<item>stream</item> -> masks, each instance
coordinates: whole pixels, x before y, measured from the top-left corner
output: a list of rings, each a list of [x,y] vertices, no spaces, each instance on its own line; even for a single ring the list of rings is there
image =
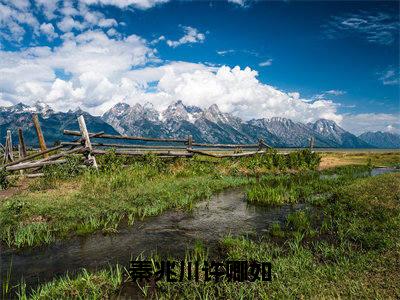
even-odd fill
[[[11,282],[17,284],[23,277],[28,287],[32,287],[62,275],[75,273],[83,268],[93,271],[116,264],[128,265],[130,258],[155,253],[164,256],[170,255],[174,258],[182,258],[187,250],[192,248],[196,241],[200,241],[209,248],[210,255],[217,252],[218,241],[225,236],[231,234],[235,236],[246,234],[257,236],[268,230],[271,224],[275,222],[284,223],[288,214],[304,208],[305,204],[288,205],[277,207],[259,207],[246,204],[244,192],[237,190],[229,190],[213,196],[207,201],[203,201],[198,203],[192,213],[180,211],[169,211],[155,217],[148,218],[143,221],[137,221],[131,226],[119,229],[118,234],[106,235],[100,233],[59,241],[52,244],[34,248],[18,250],[5,248],[0,248],[1,262],[0,278],[5,278],[11,261]]]
[[[234,189],[214,195],[209,200],[198,202],[192,212],[176,211],[168,211],[158,216],[145,219],[144,221],[135,221],[134,225],[120,228],[117,234],[105,235],[100,232],[92,235],[56,241],[50,245],[20,250],[11,249],[0,245],[0,280],[6,278],[11,263],[11,275],[10,282],[17,285],[23,277],[28,288],[49,281],[58,276],[75,273],[84,268],[93,271],[118,263],[127,266],[131,257],[136,257],[142,254],[146,256],[156,253],[164,257],[170,256],[177,259],[184,257],[186,251],[191,249],[197,241],[201,241],[209,250],[211,256],[217,253],[220,239],[230,234],[236,236],[248,234],[255,237],[260,236],[275,222],[284,224],[287,215],[294,212],[305,208],[306,204],[285,205],[277,207],[263,207],[246,204],[244,191]],[[388,168],[376,168],[371,171],[369,175],[374,176],[399,170]]]

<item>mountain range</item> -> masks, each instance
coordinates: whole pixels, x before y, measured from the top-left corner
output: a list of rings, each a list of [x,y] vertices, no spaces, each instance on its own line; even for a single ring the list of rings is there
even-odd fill
[[[73,139],[62,134],[63,129],[79,130],[77,119],[78,115],[84,115],[89,132],[105,131],[105,133],[152,137],[186,138],[190,134],[196,142],[219,143],[255,143],[260,138],[273,147],[308,147],[310,137],[314,137],[316,147],[355,148],[400,148],[400,135],[383,132],[367,132],[358,137],[342,128],[333,121],[322,119],[306,124],[279,117],[256,119],[245,121],[231,114],[221,112],[216,104],[204,109],[194,106],[187,106],[181,100],[169,105],[165,110],[157,111],[150,103],[130,105],[123,103],[117,104],[101,116],[93,116],[79,108],[73,111],[63,112],[56,112],[50,107],[40,103],[30,106],[21,103],[8,107],[0,107],[0,137],[3,144],[7,129],[11,130],[15,145],[17,141],[17,128],[22,126],[27,146],[37,146],[37,139],[32,120],[32,113],[37,113],[47,145],[51,145],[58,141]]]

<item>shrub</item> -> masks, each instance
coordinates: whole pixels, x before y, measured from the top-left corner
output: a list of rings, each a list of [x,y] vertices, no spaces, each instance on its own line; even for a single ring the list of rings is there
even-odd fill
[[[70,156],[66,158],[67,162],[63,164],[53,165],[44,166],[43,169],[44,176],[44,180],[65,179],[67,179],[75,177],[79,175],[83,172],[83,170],[81,166],[81,157],[77,156]]]
[[[8,175],[6,170],[4,169],[6,168],[1,168],[0,173],[0,189],[7,189],[9,187],[10,183],[7,177],[7,175]]]

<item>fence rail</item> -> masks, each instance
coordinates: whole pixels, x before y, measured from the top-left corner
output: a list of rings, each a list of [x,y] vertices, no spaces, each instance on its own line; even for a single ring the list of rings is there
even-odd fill
[[[83,116],[78,117],[78,122],[80,131],[66,130],[62,131],[64,135],[80,137],[72,141],[63,141],[57,146],[47,149],[37,115],[33,115],[33,119],[41,151],[28,156],[25,144],[22,129],[18,128],[18,141],[19,157],[15,160],[12,149],[11,131],[7,130],[6,146],[1,145],[4,153],[3,158],[3,169],[10,172],[15,171],[23,172],[29,169],[39,170],[43,167],[48,165],[61,164],[66,162],[66,157],[73,154],[83,154],[85,165],[98,169],[96,156],[106,154],[110,149],[114,149],[115,155],[134,156],[140,156],[151,153],[163,158],[190,157],[197,155],[203,155],[217,158],[238,157],[242,157],[265,153],[270,146],[263,139],[259,139],[258,143],[252,144],[227,144],[197,143],[190,134],[186,139],[180,138],[160,138],[107,134],[103,132],[92,133],[88,131],[85,121]],[[96,141],[100,139],[152,142],[152,146],[148,144],[106,143]],[[28,177],[37,177],[44,174],[40,173],[33,174],[24,174]],[[310,138],[310,148],[314,147],[314,139]],[[234,153],[214,153],[222,150],[226,152],[234,150]],[[93,143],[91,139],[97,139]],[[244,148],[248,152],[243,152]]]

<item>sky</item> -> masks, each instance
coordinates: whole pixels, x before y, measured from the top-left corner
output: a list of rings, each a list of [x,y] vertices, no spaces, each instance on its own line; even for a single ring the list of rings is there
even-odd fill
[[[30,105],[38,101],[49,105],[56,110],[65,111],[79,107],[95,115],[100,115],[119,102],[144,104],[149,102],[157,109],[164,109],[171,103],[181,99],[186,104],[206,108],[216,103],[222,111],[231,113],[246,120],[257,118],[284,117],[305,123],[322,118],[334,120],[344,128],[356,134],[368,131],[400,132],[399,2],[315,1],[247,1],[243,0],[207,1],[129,0],[78,0],[74,1],[50,0],[0,0],[0,106],[9,106],[21,102]]]

